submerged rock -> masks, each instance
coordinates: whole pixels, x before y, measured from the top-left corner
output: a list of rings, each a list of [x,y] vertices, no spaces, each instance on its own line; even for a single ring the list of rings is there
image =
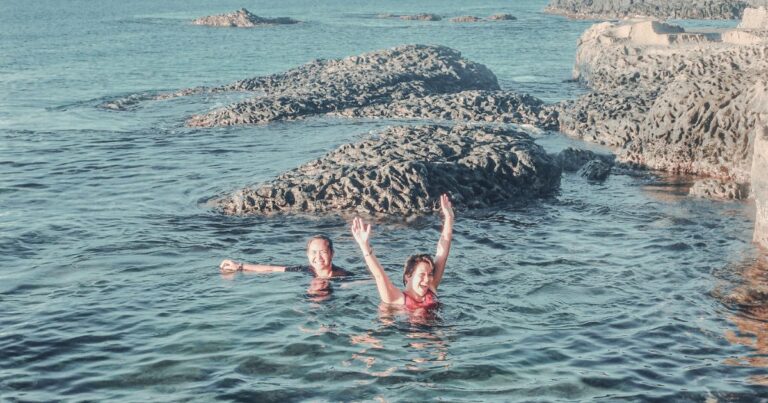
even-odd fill
[[[711,1],[689,0],[550,0],[545,12],[565,15],[571,18],[581,18],[590,19],[594,18],[611,19],[642,16],[666,19],[736,19],[740,18],[744,9],[750,6],[761,6],[764,0],[715,0]]]
[[[589,150],[588,150],[569,147],[556,154],[555,159],[556,161],[563,171],[570,172],[574,172],[578,171],[588,163],[591,161],[596,160],[600,161],[610,167],[614,164],[615,156],[606,154],[599,154]]]
[[[344,212],[408,216],[429,213],[439,208],[439,195],[448,192],[458,208],[482,208],[522,199],[547,196],[559,187],[561,170],[549,155],[526,134],[508,129],[459,126],[452,128],[432,125],[416,127],[403,126],[390,128],[370,139],[342,146],[319,159],[282,174],[273,180],[254,188],[247,188],[214,202],[225,214],[311,213]]]
[[[202,25],[220,27],[245,27],[247,28],[259,26],[272,25],[295,24],[300,22],[287,17],[269,18],[260,17],[251,13],[247,9],[243,8],[232,13],[203,17],[195,19],[192,23],[196,25]]]
[[[431,21],[441,21],[442,17],[438,15],[429,13],[420,13],[422,14],[410,15],[403,15],[399,16],[400,19],[405,20]]]
[[[461,16],[455,17],[450,20],[451,22],[462,23],[480,22],[483,19],[475,16],[466,15],[468,16]]]
[[[610,173],[612,166],[600,159],[594,159],[589,161],[580,169],[579,168],[578,174],[588,180],[595,181],[602,181],[606,179]]]
[[[517,20],[517,19],[514,15],[503,13],[499,13],[501,14],[495,14],[488,17],[488,20],[495,21],[504,21]]]

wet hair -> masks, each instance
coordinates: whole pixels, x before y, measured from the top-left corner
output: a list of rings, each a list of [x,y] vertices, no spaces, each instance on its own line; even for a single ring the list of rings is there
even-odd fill
[[[313,236],[307,241],[306,246],[306,250],[309,251],[310,244],[315,240],[322,240],[326,241],[331,254],[334,254],[333,242],[332,241],[328,236],[322,234],[318,234]]]
[[[431,256],[427,254],[418,254],[416,255],[411,255],[406,261],[404,269],[403,280],[403,284],[406,285],[408,277],[412,276],[413,273],[417,265],[422,262],[427,263],[434,269],[434,262]]]

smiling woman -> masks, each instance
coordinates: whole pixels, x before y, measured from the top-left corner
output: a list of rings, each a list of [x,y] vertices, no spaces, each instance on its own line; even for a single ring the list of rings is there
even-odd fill
[[[334,254],[333,243],[331,239],[324,235],[315,235],[307,241],[306,249],[309,265],[286,266],[268,265],[239,262],[230,259],[226,259],[221,262],[219,267],[221,272],[227,274],[238,272],[255,272],[259,273],[282,272],[306,272],[318,278],[325,278],[350,276],[351,273],[337,266],[333,265],[332,261]]]
[[[390,280],[374,253],[369,241],[372,230],[371,226],[358,217],[354,219],[351,230],[354,237],[361,249],[367,265],[374,277],[380,297],[382,302],[394,305],[404,305],[407,309],[428,308],[438,306],[437,289],[442,279],[450,249],[452,238],[454,216],[452,204],[447,195],[443,194],[440,198],[441,209],[444,219],[442,233],[438,243],[437,252],[433,261],[431,256],[425,254],[413,255],[406,261],[403,278],[405,290],[401,291]]]

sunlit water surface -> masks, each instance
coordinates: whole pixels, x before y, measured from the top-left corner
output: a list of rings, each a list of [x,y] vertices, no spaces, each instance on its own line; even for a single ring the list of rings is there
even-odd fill
[[[493,69],[504,88],[530,93],[549,102],[575,97],[583,90],[569,80],[577,36],[592,23],[542,14],[545,1],[421,2],[280,2],[132,1],[0,2],[0,300],[0,396],[7,401],[141,401],[446,400],[450,401],[529,400],[749,400],[766,395],[766,349],[753,334],[765,330],[765,318],[741,312],[727,297],[746,282],[743,272],[755,271],[756,254],[750,242],[753,210],[749,203],[714,202],[689,198],[675,179],[615,174],[599,185],[565,173],[560,193],[554,198],[485,211],[458,211],[452,255],[440,294],[442,308],[428,316],[380,310],[377,294],[342,217],[224,217],[205,205],[208,198],[262,181],[394,122],[315,119],[253,127],[185,129],[184,118],[231,102],[230,97],[194,97],[146,103],[137,110],[119,113],[95,107],[103,101],[131,93],[227,83],[238,79],[283,71],[317,58],[335,58],[407,43],[444,44]],[[326,299],[306,293],[311,279],[298,274],[220,276],[216,264],[226,257],[262,263],[302,264],[304,239],[321,231],[336,239],[336,263],[360,274],[353,281],[333,283],[333,293]],[[378,223],[373,243],[382,262],[395,280],[408,253],[434,251],[441,224],[436,216],[413,222]],[[307,22],[299,25],[247,30],[206,28],[188,24],[194,17],[231,11],[242,7],[262,16],[290,16]],[[434,12],[446,16],[512,13],[518,21],[471,24],[409,22],[374,18],[382,13]],[[578,143],[553,133],[534,134],[550,152]]]

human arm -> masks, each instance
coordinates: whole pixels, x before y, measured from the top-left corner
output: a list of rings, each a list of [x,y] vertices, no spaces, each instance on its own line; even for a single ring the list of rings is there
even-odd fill
[[[451,246],[454,220],[454,214],[451,201],[446,194],[442,194],[440,199],[441,209],[443,216],[443,228],[437,246],[437,250],[434,261],[435,265],[433,275],[432,284],[432,288],[436,291],[442,279],[449,254]]]
[[[285,266],[278,266],[254,264],[225,259],[221,263],[219,267],[222,273],[233,273],[238,271],[262,273],[275,272],[284,272],[286,268]]]
[[[362,251],[367,266],[374,277],[381,300],[386,303],[401,304],[405,301],[403,294],[391,281],[378,260],[374,254],[369,242],[371,232],[371,225],[365,223],[360,217],[355,217],[351,227],[352,234]]]

